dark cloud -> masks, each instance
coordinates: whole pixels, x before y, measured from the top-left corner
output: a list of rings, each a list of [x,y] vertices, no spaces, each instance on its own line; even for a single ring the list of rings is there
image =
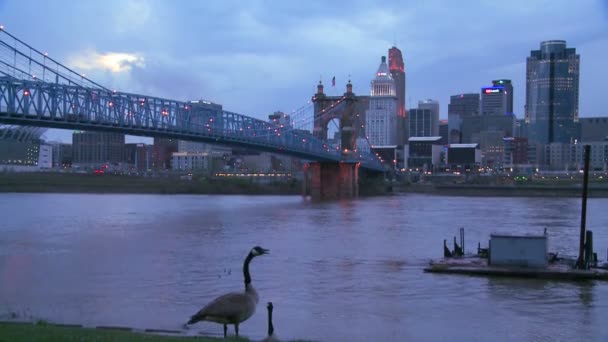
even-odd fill
[[[0,19],[10,32],[63,61],[84,51],[126,53],[141,56],[145,61],[145,67],[134,67],[127,73],[92,73],[100,76],[100,82],[123,90],[179,99],[204,98],[222,103],[227,109],[262,117],[275,110],[289,110],[301,106],[309,99],[320,76],[327,82],[336,75],[337,85],[335,91],[341,92],[350,74],[356,93],[366,94],[380,58],[395,41],[404,54],[407,73],[407,95],[414,107],[419,99],[434,98],[440,100],[442,116],[445,115],[450,94],[475,91],[495,78],[510,78],[514,81],[516,113],[522,115],[525,90],[525,58],[545,39],[564,39],[582,55],[581,89],[591,89],[608,77],[604,68],[591,71],[586,66],[600,65],[608,49],[603,43],[608,27],[606,1],[576,4],[546,0],[501,2],[472,1],[463,3],[428,0],[386,3],[365,1],[241,1],[233,0],[217,2],[202,1],[112,0],[101,2],[67,0],[12,2],[0,0]],[[580,113],[606,114],[600,97],[584,96],[581,91]]]

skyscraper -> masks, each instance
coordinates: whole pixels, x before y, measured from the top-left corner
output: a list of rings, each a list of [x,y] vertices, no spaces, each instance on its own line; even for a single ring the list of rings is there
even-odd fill
[[[439,136],[438,129],[438,119],[436,122],[434,119],[434,115],[431,109],[425,108],[426,109],[419,108],[415,109],[410,109],[408,114],[408,123],[410,135],[412,137],[422,137]],[[436,126],[437,130],[433,131]]]
[[[450,97],[450,102],[448,106],[448,114],[458,114],[462,118],[471,116],[475,116],[479,115],[480,99],[480,95],[476,93],[469,93],[465,94],[454,95]]]
[[[429,109],[431,113],[431,119],[430,136],[439,136],[439,102],[431,99],[426,99],[428,100],[423,100],[418,102],[418,109]]]
[[[448,135],[449,143],[461,143],[462,133],[462,123],[464,118],[475,116],[479,116],[480,99],[480,95],[476,93],[470,93],[466,94],[454,95],[450,97],[450,102],[448,106],[448,129],[449,131]]]
[[[491,82],[494,84],[490,87],[485,87],[481,88],[481,115],[503,115],[513,112],[513,88],[510,80],[496,80]]]
[[[493,80],[492,82],[493,86],[503,86],[505,90],[506,94],[506,102],[507,104],[506,113],[514,113],[513,110],[513,86],[511,80],[505,79],[500,79],[498,80]]]
[[[529,137],[531,142],[546,144],[555,142],[568,143],[579,137],[578,121],[579,75],[580,56],[576,52],[575,48],[566,48],[566,41],[560,40],[541,41],[540,50],[532,50],[530,55],[527,59],[527,66],[525,119],[529,126]]]
[[[389,71],[385,56],[382,56],[380,66],[379,66],[374,79],[371,83],[371,95],[369,101],[369,108],[366,112],[366,131],[369,141],[372,146],[385,146],[398,145],[397,136],[398,99],[396,95],[395,83]]]
[[[406,88],[405,71],[404,63],[401,51],[396,47],[393,46],[389,51],[389,66],[390,72],[395,84],[395,89],[398,102],[397,112],[398,114],[398,143],[401,145],[407,141],[408,135],[406,123],[406,119],[407,115],[405,103]]]

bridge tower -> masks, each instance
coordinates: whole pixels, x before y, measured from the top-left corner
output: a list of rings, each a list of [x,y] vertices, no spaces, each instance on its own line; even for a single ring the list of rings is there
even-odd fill
[[[359,193],[359,169],[360,163],[354,158],[357,151],[356,143],[357,135],[355,128],[358,121],[355,112],[356,96],[352,91],[352,85],[349,79],[346,88],[346,92],[340,96],[327,96],[324,92],[322,81],[317,86],[317,92],[312,98],[314,105],[314,129],[313,133],[318,139],[327,140],[328,124],[334,119],[339,119],[341,161],[337,162],[325,161],[313,162],[305,166],[305,190],[308,189],[313,200],[352,198],[357,197]]]

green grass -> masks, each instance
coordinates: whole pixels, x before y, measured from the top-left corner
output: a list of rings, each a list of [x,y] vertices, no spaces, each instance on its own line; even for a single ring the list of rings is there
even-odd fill
[[[236,341],[245,342],[249,341],[248,339],[232,337],[227,339],[196,336],[187,337],[173,336],[166,336],[118,330],[109,330],[86,328],[56,326],[44,321],[40,321],[35,324],[0,323],[0,342],[65,342],[75,341],[82,342],[123,342],[139,341],[152,342],[173,342],[186,341],[209,342],[217,341],[238,342]]]

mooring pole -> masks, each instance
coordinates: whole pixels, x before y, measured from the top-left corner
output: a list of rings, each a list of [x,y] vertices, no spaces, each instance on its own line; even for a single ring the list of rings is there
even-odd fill
[[[584,168],[583,191],[582,197],[581,220],[580,235],[579,250],[579,254],[576,266],[580,269],[586,268],[584,260],[585,239],[586,219],[586,209],[587,205],[588,185],[589,164],[590,156],[590,145],[584,145]]]

